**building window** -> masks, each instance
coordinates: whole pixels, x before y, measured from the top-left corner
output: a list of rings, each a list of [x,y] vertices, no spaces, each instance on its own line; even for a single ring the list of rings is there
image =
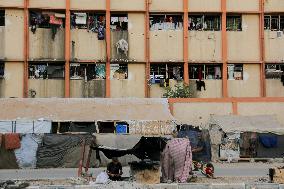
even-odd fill
[[[242,31],[242,17],[240,16],[235,15],[233,16],[227,16],[227,31]]]
[[[241,64],[228,64],[228,79],[231,80],[243,80],[243,65]]]
[[[111,30],[118,31],[127,31],[128,29],[128,18],[127,14],[112,14],[111,17],[111,21],[110,26]]]
[[[29,78],[32,79],[60,79],[64,78],[64,64],[60,64],[54,63],[51,64],[47,63],[32,63],[30,64],[29,65]]]
[[[182,15],[177,15],[167,14],[157,15],[153,14],[155,15],[150,15],[150,29],[151,31],[158,30],[182,30],[183,28],[183,19]]]
[[[278,31],[283,31],[284,29],[284,15],[265,15],[264,20],[264,28],[265,30]]]
[[[164,82],[164,81],[168,81],[169,79],[173,79],[178,81],[182,81],[183,79],[183,65],[177,64],[151,64],[150,69],[150,76],[151,82],[152,84]]]
[[[71,64],[70,65],[70,79],[72,79],[76,80],[76,79],[80,80],[84,79],[86,81],[97,79],[105,79],[105,64],[85,64],[73,63]]]
[[[0,78],[4,78],[5,70],[5,63],[4,62],[0,62]]]
[[[189,68],[189,78],[192,79],[204,80],[205,79],[209,80],[210,79],[222,79],[222,76],[221,65],[211,65],[201,64],[199,65],[190,65]]]
[[[265,69],[266,80],[267,79],[281,79],[283,77],[284,73],[284,64],[266,64]]]
[[[5,10],[0,10],[0,26],[5,26]]]
[[[128,64],[111,64],[111,79],[128,79]]]
[[[88,13],[84,13],[80,12],[81,13],[71,13],[71,29],[76,29],[74,28],[83,29],[87,29],[88,31],[97,32],[98,32],[99,28],[101,27],[105,28],[105,20],[106,22],[105,14]]]
[[[197,30],[202,31],[200,30],[209,31],[220,31],[221,25],[221,16],[219,15],[190,15],[189,18],[188,25],[188,29],[191,30]]]

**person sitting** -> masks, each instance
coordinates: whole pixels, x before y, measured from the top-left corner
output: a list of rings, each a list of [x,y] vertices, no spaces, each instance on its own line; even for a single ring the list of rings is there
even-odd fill
[[[110,179],[110,180],[115,181],[120,181],[122,180],[121,175],[123,174],[122,170],[122,166],[120,162],[119,162],[117,157],[113,157],[111,162],[107,165],[107,173]]]

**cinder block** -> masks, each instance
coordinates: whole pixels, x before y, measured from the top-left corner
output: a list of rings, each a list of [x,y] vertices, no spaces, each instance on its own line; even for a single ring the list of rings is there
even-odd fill
[[[212,184],[211,187],[211,189],[244,189],[246,188],[245,184]]]
[[[246,184],[246,189],[279,189],[279,184],[275,184],[263,183],[259,184],[261,183],[257,184]]]
[[[209,189],[211,188],[210,185],[211,184],[179,184],[178,187],[178,189]]]

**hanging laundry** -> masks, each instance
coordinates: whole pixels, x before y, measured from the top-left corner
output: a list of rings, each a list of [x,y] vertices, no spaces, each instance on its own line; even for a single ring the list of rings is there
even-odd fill
[[[100,25],[98,28],[98,40],[104,40],[105,38],[105,29],[103,25]]]
[[[49,23],[55,25],[62,25],[63,24],[63,20],[60,18],[55,17],[55,15],[50,15],[50,19]]]
[[[127,57],[128,51],[128,42],[126,40],[122,39],[121,39],[116,43],[117,53],[118,55],[121,49],[122,52],[123,50],[123,52]]]
[[[10,134],[5,134],[4,139],[4,146],[6,150],[12,150],[17,149],[21,147],[20,140],[20,135],[15,133],[8,133]]]
[[[75,23],[78,24],[83,25],[87,24],[87,13],[73,13],[76,15],[75,19]]]

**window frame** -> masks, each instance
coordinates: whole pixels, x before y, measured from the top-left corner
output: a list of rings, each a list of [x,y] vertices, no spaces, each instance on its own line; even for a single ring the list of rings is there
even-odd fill
[[[5,62],[0,61],[0,79],[3,79],[5,76]]]
[[[46,63],[37,62],[33,63],[29,63],[28,66],[28,78],[31,79],[63,79],[65,78],[65,64],[63,63]],[[56,69],[62,71],[62,76],[58,76],[56,77],[48,76],[52,74],[48,74],[47,71],[49,70],[47,70],[49,66],[52,67],[52,66],[57,67],[61,67],[61,69]],[[39,73],[39,77],[36,77],[35,70],[35,66],[44,66],[45,69],[44,70],[41,74],[41,72]],[[34,70],[31,70],[31,68],[32,66]],[[31,74],[32,72],[33,74],[33,75]],[[63,72],[62,70],[63,67]]]
[[[183,67],[184,65],[176,63],[168,63],[164,64],[160,63],[152,63],[150,66],[150,79],[152,84],[159,84],[161,80],[161,79],[170,80],[182,81],[184,76],[184,71]],[[175,76],[174,71],[175,67],[179,69],[179,76]]]
[[[110,30],[113,31],[128,31],[129,29],[129,18],[128,13],[112,13],[110,16]],[[115,28],[117,29],[115,29],[113,28],[118,26],[117,24],[119,23],[119,18],[127,18],[127,21],[126,22],[124,21],[121,23],[119,27],[122,29]],[[114,23],[118,23],[116,24],[112,24],[112,20],[114,17],[117,18],[118,22],[114,22]],[[123,25],[123,23],[127,23],[126,27],[123,27],[122,23]]]
[[[228,71],[227,75],[227,79],[230,80],[243,80],[244,78],[244,64],[228,64],[227,67],[227,73]],[[233,78],[228,77],[230,76],[230,72],[229,67],[232,67],[233,69]],[[236,77],[235,74],[236,72],[240,72],[241,74],[241,76],[240,77]],[[242,70],[239,70],[240,69]]]
[[[128,80],[128,76],[129,68],[128,64],[116,63],[111,63],[110,66],[110,79],[113,80]],[[124,74],[125,76],[125,78],[121,78],[121,74]],[[118,66],[119,68],[115,70],[114,68]],[[117,75],[118,74],[120,75]]]
[[[188,16],[189,23],[188,24],[188,30],[191,31],[221,31],[221,15],[219,14],[192,14]],[[216,19],[218,21],[210,27],[208,25],[210,24],[206,23],[206,22],[210,20],[211,17],[211,23],[215,21],[213,20]],[[201,28],[194,28],[198,22],[197,20],[201,20],[200,21]],[[192,21],[193,22],[195,22],[194,26],[191,26]],[[205,26],[206,24],[207,28],[205,28]]]
[[[202,71],[201,77],[202,75],[201,80],[222,80],[222,75],[223,77],[222,70],[222,64],[190,64],[189,67],[189,79],[192,80],[198,80],[199,74],[197,70],[201,68],[201,73]],[[218,67],[219,67],[221,76],[218,77],[209,77],[209,75],[213,76],[211,75],[213,74],[209,74],[209,69],[214,69],[214,72],[216,71],[215,68]],[[192,71],[195,69],[196,69],[196,71]],[[215,73],[214,73],[214,75],[217,74]]]
[[[6,23],[6,14],[5,16],[6,13],[4,9],[0,9],[0,27],[5,27]]]
[[[243,20],[242,15],[227,15],[226,20],[226,31],[242,31],[243,29]],[[233,21],[232,26],[229,26],[230,23],[228,22]],[[237,21],[239,18],[240,22],[238,24]]]
[[[276,64],[265,64],[265,79],[275,79],[280,80],[282,75],[284,72],[284,64],[278,63],[274,63]]]
[[[150,14],[149,19],[149,27],[150,31],[169,31],[182,30],[183,28],[183,19],[184,19],[182,14],[167,13],[163,14],[153,13],[154,14]],[[162,29],[156,28],[155,29],[154,24],[158,24],[159,23],[161,24],[174,23],[174,27],[172,24],[173,27],[164,28],[164,26],[160,26],[162,27]],[[160,20],[160,22],[157,21]]]

